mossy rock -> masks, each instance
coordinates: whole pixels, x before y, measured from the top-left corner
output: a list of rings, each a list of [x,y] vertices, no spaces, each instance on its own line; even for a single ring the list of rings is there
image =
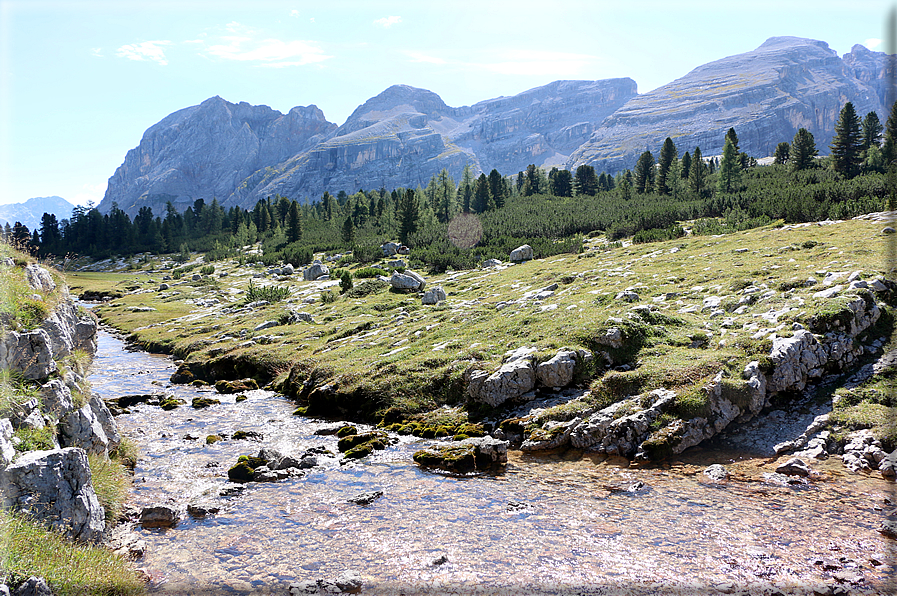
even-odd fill
[[[340,428],[336,433],[337,437],[341,438],[354,435],[357,435],[357,428],[351,425],[347,425]]]
[[[370,432],[368,433],[348,435],[340,439],[338,443],[338,448],[340,452],[344,453],[357,446],[375,441],[385,441],[386,437],[382,433],[376,432]]]
[[[187,366],[182,364],[170,377],[170,382],[177,384],[187,384],[194,381],[195,377],[191,370]]]
[[[300,406],[295,409],[292,413],[293,415],[298,416],[305,416],[307,413],[308,409],[309,408]]]
[[[185,401],[174,397],[170,397],[161,401],[159,405],[162,409],[167,411],[172,410],[186,403]]]
[[[234,440],[263,440],[263,434],[253,431],[248,431],[238,430],[230,437]]]
[[[401,435],[412,435],[416,427],[415,425],[411,424],[404,424],[399,427],[395,432]]]
[[[208,384],[205,380],[196,379],[191,382],[190,383],[191,386],[198,387],[203,387],[208,386]]]
[[[420,465],[428,467],[438,467],[453,472],[463,474],[473,472],[476,468],[475,452],[472,447],[465,445],[452,446],[442,447],[438,449],[427,449],[418,451],[413,454],[414,461]]]
[[[252,480],[254,475],[254,468],[250,466],[248,462],[244,461],[237,461],[239,462],[228,470],[228,478],[233,481],[238,482],[247,482]]]
[[[209,407],[212,405],[217,405],[221,403],[219,399],[209,398],[195,397],[192,401],[192,407],[196,409],[200,409]]]
[[[238,457],[238,463],[242,462],[247,463],[250,467],[255,468],[267,465],[268,462],[266,460],[259,457],[246,455],[242,455]]]
[[[241,394],[235,397],[235,401],[236,403],[240,403],[247,400],[249,398],[245,395]]]
[[[464,423],[458,427],[455,431],[458,434],[463,434],[468,436],[466,437],[480,437],[485,436],[485,432],[480,425],[476,424],[468,423]]]
[[[258,384],[254,379],[249,378],[245,379],[232,381],[226,380],[220,380],[215,382],[215,388],[219,393],[226,394],[231,394],[258,389]]]
[[[453,441],[461,441],[466,439],[470,437],[469,436],[465,434],[457,434],[453,436]]]
[[[453,434],[447,427],[443,426],[438,426],[435,431],[435,437],[440,438],[450,436]]]
[[[218,435],[208,435],[205,440],[207,445],[212,445],[217,442],[222,440],[222,437]]]
[[[402,422],[405,418],[402,410],[396,407],[389,407],[383,414],[381,422],[381,425],[384,425]]]
[[[371,442],[359,445],[348,450],[344,453],[344,457],[350,459],[359,459],[371,454],[374,448]]]
[[[436,434],[437,430],[436,427],[429,426],[421,429],[418,436],[429,439],[436,438]]]

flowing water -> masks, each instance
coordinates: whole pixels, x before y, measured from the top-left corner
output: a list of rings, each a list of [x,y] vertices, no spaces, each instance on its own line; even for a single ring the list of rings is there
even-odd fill
[[[637,468],[627,462],[573,452],[537,456],[511,452],[505,473],[458,478],[420,470],[412,460],[413,452],[433,441],[402,437],[400,442],[363,460],[342,465],[335,459],[301,477],[273,483],[249,483],[232,495],[219,496],[227,484],[227,470],[241,454],[254,454],[263,446],[289,453],[320,445],[336,453],[336,437],[314,435],[326,422],[291,415],[294,404],[273,392],[251,391],[243,402],[205,390],[167,384],[174,367],[169,358],[126,350],[122,341],[102,332],[91,384],[105,398],[164,390],[189,401],[197,394],[220,398],[223,404],[198,411],[186,406],[170,411],[143,404],[117,419],[123,433],[141,448],[131,500],[135,506],[202,501],[216,503],[222,510],[204,518],[187,517],[173,529],[140,529],[148,550],[138,563],[152,579],[152,594],[287,594],[290,583],[336,577],[349,569],[362,575],[365,594],[607,594],[729,593],[735,590],[812,594],[814,588],[839,583],[855,594],[895,594],[893,541],[877,532],[882,521],[897,518],[893,484],[871,476],[846,474],[837,459],[813,464],[822,473],[806,486],[786,487],[763,482],[762,474],[775,468],[770,461],[718,450],[693,450],[667,465]],[[207,445],[204,437],[238,430],[260,432],[263,441],[229,440]],[[701,472],[710,463],[724,463],[735,478],[719,485],[711,482]],[[365,506],[350,503],[349,498],[378,489],[384,496]]]

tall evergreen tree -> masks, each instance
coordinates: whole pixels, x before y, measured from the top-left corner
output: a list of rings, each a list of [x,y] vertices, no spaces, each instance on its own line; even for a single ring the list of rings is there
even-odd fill
[[[286,220],[286,234],[288,242],[296,242],[300,240],[302,236],[302,219],[298,202],[294,200],[290,202],[290,204]]]
[[[774,164],[785,164],[789,160],[790,148],[790,144],[787,142],[780,142],[777,146],[774,155]]]
[[[598,179],[593,166],[589,165],[579,165],[574,175],[574,191],[577,196],[585,195],[592,196],[596,195],[598,190]]]
[[[354,244],[355,238],[355,226],[350,214],[345,219],[341,229],[341,238],[344,244],[350,246]]]
[[[399,198],[397,211],[398,217],[398,229],[400,243],[407,244],[411,235],[417,231],[419,218],[419,205],[413,189],[407,189]]]
[[[718,190],[721,192],[732,192],[739,189],[741,184],[741,165],[735,145],[727,135],[725,141],[722,159],[719,171],[718,180]]]
[[[815,157],[818,153],[813,135],[806,128],[801,128],[795,135],[792,142],[789,155],[789,159],[792,171],[798,171],[811,168],[815,165]]]
[[[882,149],[882,155],[887,169],[890,165],[897,157],[897,102],[893,102],[890,113],[885,125],[884,138]]]
[[[689,176],[689,190],[698,196],[703,195],[705,188],[705,183],[706,167],[703,160],[700,148],[696,147],[692,155],[691,166]]]
[[[506,187],[502,176],[496,169],[492,169],[489,175],[490,194],[494,208],[501,208],[504,206],[507,193]]]
[[[863,140],[861,135],[859,119],[851,102],[847,102],[841,111],[835,129],[835,135],[830,146],[832,158],[833,169],[849,179],[860,173],[862,161]]]
[[[736,154],[740,152],[737,134],[734,127],[730,127],[726,134],[725,139],[729,140],[733,144]]]
[[[692,158],[689,152],[686,151],[681,160],[681,168],[680,170],[682,178],[686,179],[689,177],[690,173]]]
[[[481,174],[475,183],[474,198],[472,208],[474,213],[483,213],[489,209],[490,199],[490,187],[489,180],[485,174]]]
[[[645,150],[640,156],[635,167],[635,190],[637,194],[645,194],[653,191],[655,172],[655,159],[649,150]]]
[[[466,213],[471,211],[473,199],[474,199],[474,190],[475,180],[473,176],[470,164],[466,164],[462,173],[462,178],[459,186],[458,193],[461,204],[462,211]]]
[[[879,147],[881,142],[883,127],[875,111],[870,111],[863,120],[862,125],[863,149],[868,150],[871,146]]]
[[[571,197],[573,193],[573,180],[571,172],[565,169],[561,169],[556,172],[552,185],[551,194],[561,197]]]
[[[657,174],[656,186],[659,194],[666,195],[670,195],[670,188],[668,182],[668,177],[674,161],[679,156],[675,145],[669,136],[667,137],[661,149]]]

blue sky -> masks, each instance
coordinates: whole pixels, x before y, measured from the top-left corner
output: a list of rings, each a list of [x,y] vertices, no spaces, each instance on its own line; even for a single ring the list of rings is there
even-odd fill
[[[824,40],[841,55],[858,43],[880,51],[886,13],[891,2],[858,0],[703,2],[569,0],[558,3],[520,1],[454,0],[449,2],[354,0],[233,2],[197,0],[163,1],[0,0],[0,204],[21,202],[36,196],[59,195],[73,203],[100,202],[108,179],[147,129],[170,113],[218,94],[228,101],[268,105],[284,113],[296,105],[316,104],[330,121],[342,124],[357,106],[394,83],[431,89],[453,107],[515,93],[560,79],[634,78],[642,94],[681,76],[700,64],[756,48],[770,36],[789,35]]]

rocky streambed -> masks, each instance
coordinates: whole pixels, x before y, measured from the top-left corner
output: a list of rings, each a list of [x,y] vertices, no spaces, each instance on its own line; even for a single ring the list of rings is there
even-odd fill
[[[293,416],[294,403],[275,393],[256,389],[233,396],[167,383],[175,367],[168,358],[130,350],[111,334],[101,333],[91,384],[105,400],[126,395],[171,394],[188,405],[162,410],[155,398],[134,403],[116,418],[122,433],[140,447],[131,499],[139,565],[149,577],[152,594],[293,594],[342,591],[375,594],[621,594],[715,593],[786,594],[894,594],[894,539],[882,533],[882,525],[897,518],[893,484],[877,475],[849,474],[838,458],[813,462],[809,477],[775,474],[779,461],[753,458],[730,448],[693,448],[660,465],[632,466],[628,460],[572,450],[531,453],[511,450],[503,471],[465,476],[439,474],[414,464],[412,454],[439,441],[395,436],[384,448],[358,460],[339,457],[335,422]],[[274,449],[313,463],[278,481],[232,483],[226,473],[240,455],[255,455],[263,449]],[[136,512],[155,507],[171,511],[172,519],[139,525]],[[199,410],[189,406],[195,396],[221,401]]]

